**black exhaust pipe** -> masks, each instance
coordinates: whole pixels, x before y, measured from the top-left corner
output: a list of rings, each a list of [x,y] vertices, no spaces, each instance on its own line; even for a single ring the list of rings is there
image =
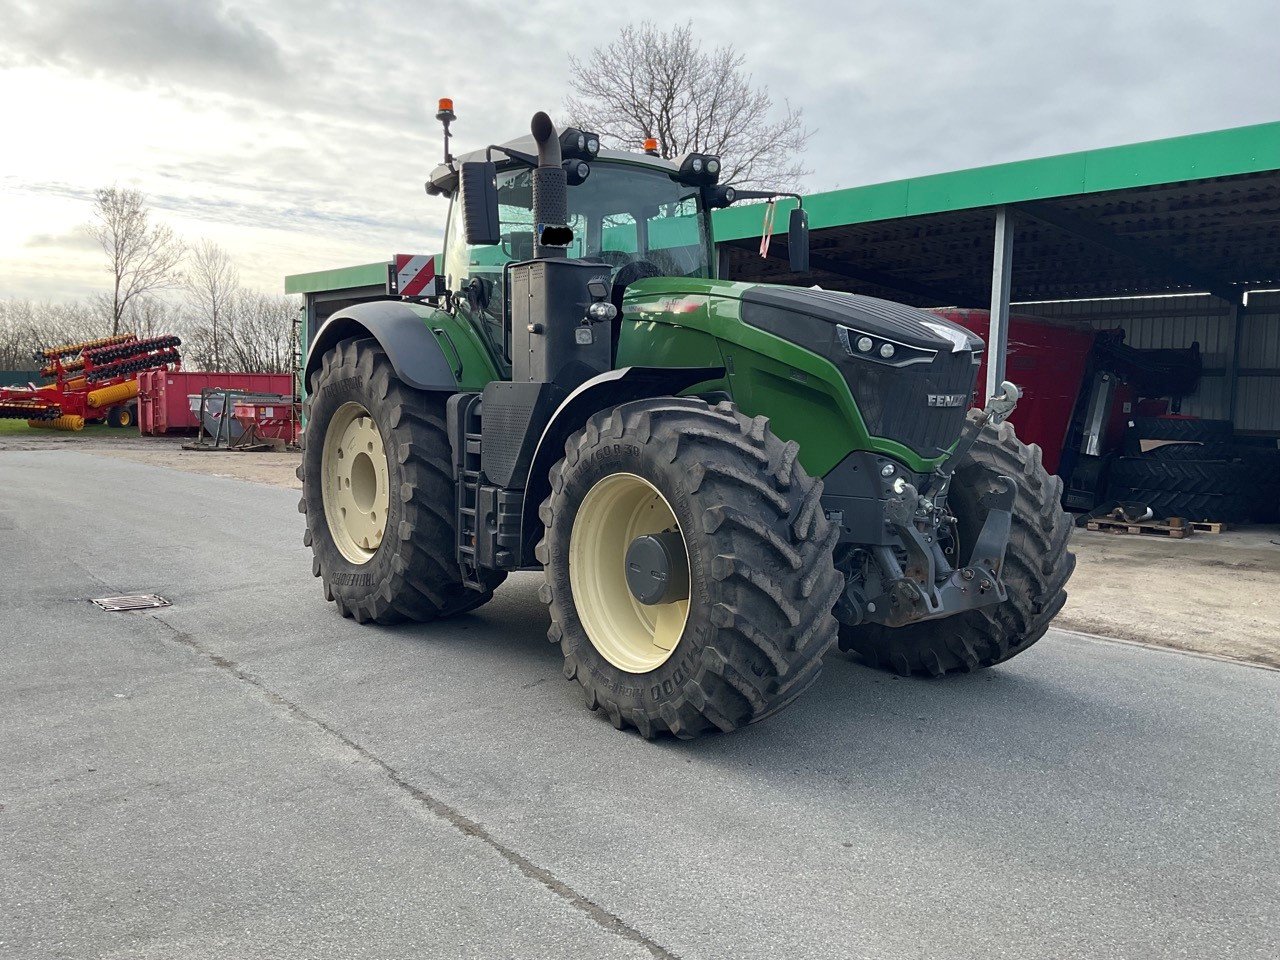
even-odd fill
[[[568,221],[567,200],[567,177],[562,165],[562,152],[555,126],[547,113],[541,111],[532,116],[531,132],[537,145],[538,167],[533,171],[532,190],[533,213],[535,222],[535,238],[534,257],[539,258],[562,258],[566,256],[566,244],[546,245],[542,243],[544,230],[549,227],[553,230],[545,239],[562,239]]]

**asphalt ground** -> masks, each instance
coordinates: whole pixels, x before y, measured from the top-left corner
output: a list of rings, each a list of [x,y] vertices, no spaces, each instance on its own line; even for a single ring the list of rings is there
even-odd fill
[[[376,628],[341,619],[311,576],[293,491],[63,451],[4,452],[0,465],[0,957],[259,957],[763,957],[1277,957],[1280,948],[1280,672],[1055,632],[1026,654],[993,671],[941,681],[897,680],[833,653],[818,684],[782,715],[730,736],[648,743],[584,709],[578,685],[564,681],[532,574],[513,577],[486,608],[443,625]],[[103,614],[89,597],[155,591],[174,603],[155,613]]]

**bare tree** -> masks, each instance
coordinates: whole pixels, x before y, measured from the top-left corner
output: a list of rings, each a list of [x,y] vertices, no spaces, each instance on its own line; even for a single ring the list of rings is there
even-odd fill
[[[795,189],[810,171],[803,167],[803,153],[812,132],[804,126],[802,109],[785,102],[775,115],[773,100],[766,87],[754,85],[752,75],[744,69],[744,56],[728,45],[704,52],[689,23],[664,31],[648,21],[626,26],[609,45],[595,48],[586,60],[570,57],[571,78],[577,94],[565,99],[573,124],[590,130],[619,145],[639,149],[646,138],[656,138],[662,156],[670,159],[691,151],[719,155],[724,166],[721,181],[746,188]]]
[[[162,335],[183,333],[181,312],[174,303],[160,297],[149,295],[136,298],[130,303],[124,319],[127,329],[133,332],[142,340]]]
[[[188,304],[197,315],[195,319],[203,329],[202,335],[208,354],[202,365],[211,370],[222,370],[226,352],[226,341],[234,336],[233,304],[239,292],[239,273],[229,254],[215,243],[206,239],[199,242],[191,249],[189,267],[186,282]]]
[[[252,372],[288,372],[292,369],[291,342],[291,325],[299,306],[290,297],[247,291],[236,296],[234,334],[227,349],[237,369]]]
[[[37,370],[44,362],[33,358],[35,351],[56,345],[76,343],[105,335],[109,325],[102,314],[89,301],[75,301],[56,303],[14,299],[0,300],[0,370]]]
[[[167,225],[151,223],[144,195],[139,190],[113,187],[96,190],[93,209],[95,218],[89,229],[107,255],[113,277],[113,290],[111,300],[111,334],[118,333],[127,308],[134,298],[176,284],[183,253],[182,244]]]

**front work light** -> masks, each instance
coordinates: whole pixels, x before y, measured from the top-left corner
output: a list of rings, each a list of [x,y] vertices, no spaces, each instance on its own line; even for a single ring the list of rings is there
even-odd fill
[[[589,161],[595,158],[599,150],[599,138],[596,134],[570,127],[565,129],[559,136],[562,156],[566,158]]]
[[[562,165],[566,173],[567,186],[577,186],[584,182],[588,177],[590,173],[590,165],[582,160],[571,159],[563,161]]]
[[[704,201],[709,208],[721,208],[731,206],[737,199],[737,192],[735,188],[727,185],[723,186],[716,186],[703,188]]]
[[[720,163],[717,157],[694,153],[690,153],[682,157],[679,162],[679,177],[681,181],[700,186],[711,186],[717,182],[720,169]]]

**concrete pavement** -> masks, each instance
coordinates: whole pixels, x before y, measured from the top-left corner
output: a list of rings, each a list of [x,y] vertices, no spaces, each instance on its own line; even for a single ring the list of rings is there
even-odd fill
[[[294,492],[63,451],[0,453],[0,957],[158,957],[1274,957],[1280,950],[1280,673],[1055,633],[1003,668],[941,682],[897,680],[832,654],[820,683],[784,714],[732,736],[650,744],[583,709],[578,686],[564,682],[531,574],[513,577],[489,606],[444,625],[368,628],[340,618],[311,577]],[[175,604],[153,614],[101,614],[87,597],[157,591]]]

